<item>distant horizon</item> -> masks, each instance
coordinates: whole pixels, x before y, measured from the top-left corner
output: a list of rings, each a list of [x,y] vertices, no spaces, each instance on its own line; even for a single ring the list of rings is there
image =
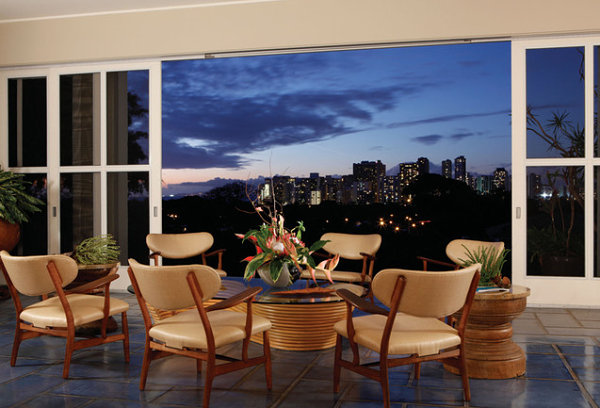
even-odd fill
[[[249,180],[272,173],[307,178],[312,171],[327,176],[352,174],[352,163],[380,160],[392,168],[403,162],[414,162],[419,157],[429,157],[432,173],[440,172],[442,160],[467,157],[467,173],[489,175],[500,166],[511,172],[510,85],[510,44],[506,42],[493,43],[374,49],[163,62],[163,179],[166,195],[197,186],[206,192],[224,180]]]

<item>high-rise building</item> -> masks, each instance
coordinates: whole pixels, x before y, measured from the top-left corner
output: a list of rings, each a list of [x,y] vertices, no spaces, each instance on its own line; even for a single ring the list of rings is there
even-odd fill
[[[528,198],[537,198],[540,194],[542,192],[542,188],[541,177],[540,175],[534,173],[530,173],[528,177]]]
[[[507,189],[508,174],[506,170],[503,168],[498,168],[494,171],[493,180],[494,189],[502,191],[506,191]]]
[[[493,180],[492,176],[488,175],[483,175],[476,178],[476,191],[480,194],[484,195],[489,194],[492,188],[492,180]]]
[[[383,178],[381,191],[382,197],[382,202],[387,203],[395,203],[399,202],[400,196],[400,187],[399,178],[396,176],[387,176]]]
[[[287,176],[273,176],[273,193],[275,198],[278,203],[282,205],[286,205],[291,204],[295,202],[295,178]]]
[[[408,162],[404,163],[399,163],[399,170],[398,177],[400,185],[403,188],[408,186],[413,181],[414,181],[419,174],[418,163],[412,162]]]
[[[430,164],[428,158],[424,157],[420,157],[417,159],[417,163],[418,175],[420,175],[429,174],[430,170]]]
[[[353,175],[357,190],[357,201],[360,203],[368,203],[381,202],[380,191],[379,192],[380,181],[385,177],[386,169],[386,165],[379,160],[377,162],[367,161],[363,161],[360,163],[353,163]]]
[[[442,175],[443,177],[451,179],[452,177],[452,161],[449,159],[442,161]]]
[[[466,174],[466,160],[464,156],[460,156],[455,158],[454,165],[454,176],[455,180],[465,182],[467,181]]]

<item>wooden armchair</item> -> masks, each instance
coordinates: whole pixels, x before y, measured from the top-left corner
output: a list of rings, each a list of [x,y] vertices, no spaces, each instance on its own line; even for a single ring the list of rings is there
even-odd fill
[[[203,403],[204,408],[209,406],[212,383],[215,376],[264,363],[267,387],[270,391],[272,386],[270,349],[268,331],[271,327],[271,322],[267,319],[252,314],[252,300],[261,288],[250,288],[237,295],[207,307],[202,303],[214,296],[221,289],[221,279],[215,270],[205,265],[151,266],[140,264],[133,259],[129,259],[129,273],[142,313],[146,329],[145,351],[140,381],[140,389],[144,390],[151,361],[174,354],[197,359],[197,371],[201,372],[201,362],[205,360],[207,367]],[[159,309],[173,310],[197,306],[195,308],[155,322],[151,320],[147,303]],[[241,360],[216,354],[216,349],[242,340]],[[247,355],[251,335],[263,334],[263,355],[251,358]],[[246,302],[246,314],[225,310],[242,302]],[[217,359],[230,361],[224,364],[216,364]]]
[[[125,360],[129,362],[129,339],[126,313],[129,308],[129,304],[119,299],[110,298],[109,291],[110,282],[118,278],[116,273],[69,290],[63,289],[76,278],[78,271],[77,263],[68,256],[62,255],[30,256],[12,256],[3,250],[0,254],[0,265],[16,308],[16,329],[11,358],[11,366],[15,366],[20,344],[23,340],[48,335],[66,338],[66,350],[63,371],[63,379],[68,377],[71,358],[75,350],[117,341],[123,341]],[[75,341],[77,327],[98,320],[102,321],[100,337],[93,337]],[[122,333],[108,336],[106,330],[109,317],[120,313],[122,317]],[[19,293],[29,296],[42,296],[42,300],[23,309]],[[98,287],[104,287],[104,296],[85,294]],[[49,297],[54,292],[55,296]]]
[[[325,233],[319,239],[330,241],[323,248],[327,253],[324,257],[329,257],[334,255],[338,255],[343,259],[358,261],[362,261],[362,268],[358,271],[345,271],[336,269],[331,272],[331,276],[333,281],[353,283],[358,283],[369,285],[372,279],[373,272],[376,253],[379,249],[382,239],[380,234],[367,234]],[[325,272],[316,269],[315,274],[317,279],[327,279]],[[311,279],[311,274],[307,271],[303,271],[301,277],[305,279]]]
[[[445,250],[447,256],[453,263],[442,261],[420,256],[416,257],[423,262],[423,270],[428,270],[429,264],[437,265],[446,268],[453,268],[457,270],[461,267],[462,263],[461,259],[466,260],[467,259],[466,248],[473,253],[480,247],[490,247],[494,248],[495,252],[500,252],[504,250],[504,242],[500,241],[496,242],[461,239],[455,239],[448,243]]]
[[[457,368],[462,378],[465,400],[470,401],[470,391],[464,351],[464,334],[468,317],[479,279],[479,263],[460,270],[435,272],[389,269],[378,272],[372,283],[372,292],[389,310],[381,308],[345,289],[338,290],[337,294],[345,300],[347,305],[347,318],[333,325],[337,335],[334,365],[334,392],[339,392],[340,376],[342,367],[382,383],[384,407],[390,407],[388,368],[415,363],[415,377],[419,379],[421,362],[438,360]],[[380,361],[376,363],[360,364],[359,345],[379,353]],[[342,336],[349,340],[353,355],[352,361],[342,360]],[[454,327],[445,323],[439,319],[453,314],[462,308],[461,320]],[[353,317],[353,308],[357,308],[369,314],[359,317]],[[390,358],[391,355],[403,355],[406,357]],[[369,367],[379,365],[378,369]]]
[[[208,258],[212,256],[217,256],[217,262],[216,269],[220,276],[227,276],[227,274],[222,268],[222,259],[225,249],[220,249],[207,252],[212,246],[214,242],[213,236],[207,232],[199,232],[195,233],[167,234],[161,234],[151,233],[147,235],[146,240],[147,245],[151,252],[150,256],[154,261],[154,265],[158,265],[159,257],[171,259],[182,259],[189,258],[201,255],[203,265],[208,265]]]

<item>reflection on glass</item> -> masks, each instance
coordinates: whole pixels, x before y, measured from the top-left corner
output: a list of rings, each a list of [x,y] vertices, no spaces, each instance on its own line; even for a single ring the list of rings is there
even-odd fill
[[[31,195],[43,201],[44,205],[39,207],[41,211],[29,215],[29,222],[21,223],[21,239],[15,250],[14,254],[19,255],[38,255],[48,253],[47,200],[47,181],[46,174],[25,174],[23,178],[31,184],[27,188],[27,192]]]
[[[584,276],[584,171],[583,167],[573,166],[561,167],[528,167],[527,176],[528,181],[527,248],[528,264],[527,275],[556,276]]]
[[[584,68],[584,47],[579,47],[566,48],[532,49],[527,50],[526,58],[527,70],[526,84],[527,98],[527,158],[583,157],[584,153]]]
[[[134,258],[141,262],[147,260],[148,250],[145,241],[146,236],[149,232],[148,172],[120,172],[108,174],[108,209],[107,213],[108,221],[108,232],[114,236],[121,248],[121,263],[127,265],[127,258]]]
[[[98,178],[98,174],[92,173],[61,173],[60,198],[60,212],[61,252],[69,252],[73,250],[75,246],[84,239],[92,236],[100,230],[95,224],[96,220],[94,214],[98,212],[98,203],[95,198],[100,196],[95,191],[94,187],[99,184],[96,179]]]
[[[131,71],[127,72],[107,72],[107,159],[109,165],[142,164],[148,164],[148,111],[149,107],[148,100],[148,71]]]
[[[21,79],[9,79],[8,84],[8,126],[9,148],[9,167],[46,166],[46,157],[47,143],[46,139],[47,127],[46,86],[46,78],[25,78]]]
[[[99,101],[99,93],[96,89],[99,85],[99,74],[78,74],[76,75],[64,75],[60,77],[60,161],[62,166],[77,165],[99,165],[99,160]]]

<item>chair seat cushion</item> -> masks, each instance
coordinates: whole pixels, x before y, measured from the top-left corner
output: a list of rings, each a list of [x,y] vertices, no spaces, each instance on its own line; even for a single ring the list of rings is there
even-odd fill
[[[52,297],[29,306],[22,311],[20,315],[20,319],[41,328],[50,327],[67,327],[67,323],[66,316],[59,298],[57,297]],[[71,294],[66,296],[73,314],[74,325],[77,326],[98,320],[103,319],[104,297],[100,296],[84,294]],[[110,297],[110,302],[109,315],[115,315],[129,310],[129,304],[122,300]]]
[[[388,354],[415,354],[422,356],[436,354],[441,350],[459,345],[461,341],[456,330],[438,319],[418,317],[401,313],[397,313],[390,338]],[[380,353],[381,341],[387,317],[380,315],[368,315],[352,318],[355,330],[354,342]],[[347,321],[338,321],[334,326],[335,332],[347,338]]]
[[[331,272],[331,276],[333,281],[339,281],[355,283],[362,282],[362,277],[360,272],[340,271],[335,270]],[[327,280],[327,276],[325,274],[322,270],[315,270],[315,277],[320,280]],[[301,279],[312,279],[312,276],[308,270],[304,270],[301,275]],[[365,279],[364,281],[368,283],[371,282],[371,278],[367,275],[365,275]]]
[[[202,349],[206,350],[208,346],[204,329],[197,310],[193,309],[159,321],[149,331],[150,337],[165,344],[169,347],[180,349],[185,348]],[[213,333],[216,348],[245,339],[246,314],[227,310],[219,310],[207,313]],[[267,319],[253,314],[252,319],[252,335],[261,333],[271,328],[271,322]]]

